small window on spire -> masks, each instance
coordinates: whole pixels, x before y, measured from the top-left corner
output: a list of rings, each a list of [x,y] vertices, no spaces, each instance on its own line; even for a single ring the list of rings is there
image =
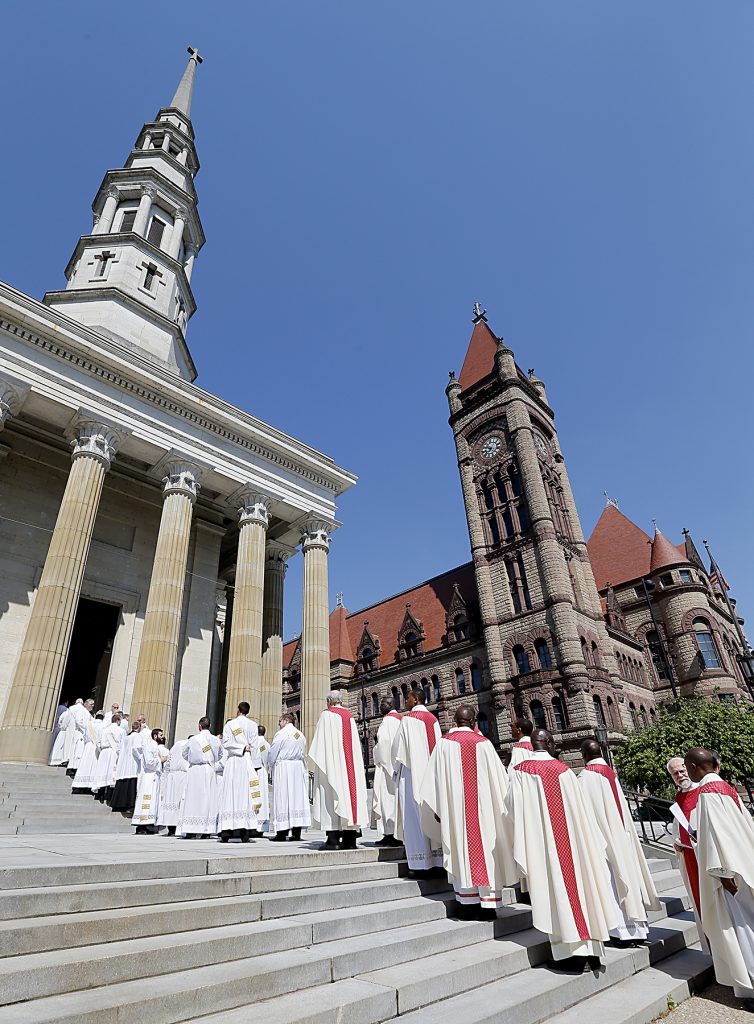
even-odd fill
[[[125,210],[122,216],[119,231],[122,232],[129,232],[133,230],[137,210]]]
[[[147,291],[154,293],[158,279],[162,276],[156,265],[149,263],[148,264],[144,264],[145,274],[143,286]]]
[[[160,247],[166,226],[166,223],[157,217],[153,217],[149,229],[147,237],[149,242]]]

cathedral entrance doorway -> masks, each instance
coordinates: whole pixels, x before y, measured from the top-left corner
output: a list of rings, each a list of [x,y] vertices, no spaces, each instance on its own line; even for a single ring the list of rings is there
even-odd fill
[[[94,699],[96,711],[102,708],[107,684],[114,639],[120,619],[121,606],[85,598],[80,598],[76,614],[60,699],[73,703],[77,698]]]

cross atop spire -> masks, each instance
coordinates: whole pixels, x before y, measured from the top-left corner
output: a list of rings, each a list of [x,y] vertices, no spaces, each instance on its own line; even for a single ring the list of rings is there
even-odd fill
[[[186,51],[190,54],[188,63],[172,101],[169,107],[179,110],[190,119],[190,114],[195,73],[197,65],[203,62],[203,58],[197,49],[189,46]]]
[[[618,501],[610,496],[607,490],[603,491],[606,503],[605,507],[612,507],[619,510],[619,505]]]
[[[482,309],[481,305],[478,301],[474,303],[472,321],[475,325],[480,322],[487,323],[486,309]]]

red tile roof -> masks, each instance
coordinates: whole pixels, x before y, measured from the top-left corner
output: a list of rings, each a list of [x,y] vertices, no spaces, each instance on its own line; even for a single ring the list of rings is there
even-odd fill
[[[355,658],[349,635],[347,623],[348,611],[344,606],[338,606],[332,612],[329,619],[330,649],[330,661],[337,661],[354,662]]]
[[[688,561],[683,544],[675,546],[657,530],[654,543],[647,534],[612,505],[608,505],[603,511],[587,543],[587,547],[598,590],[602,591],[610,584],[616,586],[650,573],[663,566]]]
[[[497,339],[486,322],[480,320],[474,327],[459,378],[462,390],[465,390],[478,382],[494,370],[494,358],[497,347]]]
[[[650,571],[654,572],[666,566],[674,565],[680,562],[686,562],[687,558],[684,546],[675,547],[656,527],[651,552]]]

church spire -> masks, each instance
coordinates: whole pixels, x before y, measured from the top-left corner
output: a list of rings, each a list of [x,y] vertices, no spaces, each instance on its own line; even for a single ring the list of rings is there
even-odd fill
[[[197,65],[203,62],[203,58],[197,49],[189,46],[187,50],[189,54],[189,60],[170,106],[184,114],[190,119],[195,74]]]

